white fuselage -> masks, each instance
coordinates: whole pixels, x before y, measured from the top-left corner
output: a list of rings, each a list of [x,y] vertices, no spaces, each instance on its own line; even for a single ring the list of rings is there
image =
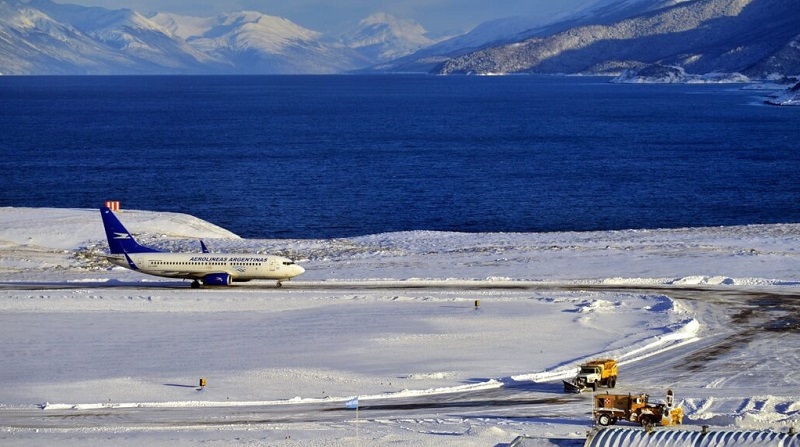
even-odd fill
[[[288,258],[271,255],[249,254],[186,253],[147,252],[149,253],[131,253],[127,255],[133,265],[126,259],[125,255],[112,255],[108,257],[109,261],[117,265],[151,275],[175,278],[201,279],[210,274],[227,274],[235,281],[246,281],[254,279],[277,280],[286,280],[302,274],[305,270]]]

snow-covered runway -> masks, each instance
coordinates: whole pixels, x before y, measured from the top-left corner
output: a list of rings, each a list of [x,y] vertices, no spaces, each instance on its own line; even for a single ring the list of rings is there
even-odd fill
[[[779,428],[799,424],[798,312],[800,226],[794,225],[594,233],[506,234],[401,233],[331,241],[241,240],[187,216],[126,211],[126,222],[147,241],[171,249],[195,250],[196,241],[182,236],[227,237],[211,241],[211,247],[241,247],[292,255],[307,269],[306,274],[278,289],[270,282],[194,290],[182,282],[164,281],[104,265],[93,257],[104,248],[102,228],[96,210],[0,209],[0,359],[0,437],[4,444],[119,445],[274,444],[287,445],[498,445],[526,432],[550,446],[553,439],[582,439],[590,425],[590,396],[562,394],[560,380],[571,376],[578,361],[608,355],[621,360],[619,392],[647,392],[657,399],[670,387],[684,407],[687,424]],[[59,235],[48,234],[47,220],[60,222]],[[345,408],[345,403],[358,395],[359,412]],[[200,378],[207,378],[207,386],[198,392]]]

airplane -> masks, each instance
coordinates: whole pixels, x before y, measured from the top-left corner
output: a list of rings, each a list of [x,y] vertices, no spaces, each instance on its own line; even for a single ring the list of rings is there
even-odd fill
[[[236,253],[209,253],[205,244],[201,241],[202,253],[181,253],[165,252],[139,244],[111,210],[105,206],[100,209],[111,255],[105,257],[113,264],[146,274],[163,277],[192,279],[191,288],[198,288],[202,285],[230,285],[234,282],[244,282],[256,279],[277,280],[277,286],[281,287],[281,282],[302,274],[306,270],[289,259],[281,256],[258,254]]]

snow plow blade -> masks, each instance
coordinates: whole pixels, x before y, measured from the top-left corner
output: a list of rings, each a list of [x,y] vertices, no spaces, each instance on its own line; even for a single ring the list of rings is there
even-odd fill
[[[585,387],[581,387],[570,381],[563,380],[564,388],[564,392],[579,393],[585,389]]]

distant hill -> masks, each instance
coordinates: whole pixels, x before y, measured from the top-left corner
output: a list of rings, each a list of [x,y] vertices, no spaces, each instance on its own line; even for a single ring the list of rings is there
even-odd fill
[[[694,0],[676,1],[608,0],[595,5],[597,15],[585,15],[533,31],[526,38],[488,47],[442,61],[431,72],[439,74],[563,73],[578,74],[617,74],[626,69],[639,68],[654,64],[681,66],[689,73],[740,72],[752,77],[763,77],[774,74],[793,75],[800,73],[800,3],[796,0]]]

